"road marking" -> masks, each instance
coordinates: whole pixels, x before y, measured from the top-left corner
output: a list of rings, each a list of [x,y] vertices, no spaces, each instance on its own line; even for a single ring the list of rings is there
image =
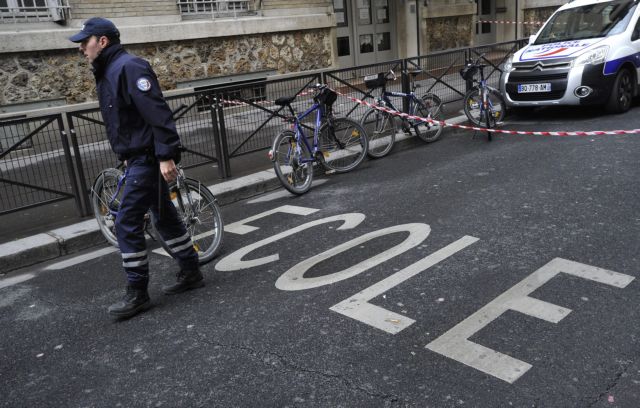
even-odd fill
[[[258,227],[247,225],[249,223],[276,213],[283,213],[306,216],[319,211],[318,209],[289,205],[285,205],[253,216],[234,223],[229,224],[225,226],[225,232],[243,235],[247,234],[258,229]]]
[[[331,310],[379,329],[391,334],[396,334],[413,324],[416,321],[368,302],[402,283],[478,241],[480,239],[469,236],[465,236],[460,239],[435,252],[379,282],[346,299],[330,308]]]
[[[118,251],[118,248],[111,246],[108,247],[68,259],[45,267],[44,270],[57,270],[64,269],[68,267],[72,266],[112,253]]]
[[[21,275],[20,275],[0,280],[0,289],[24,282],[33,278],[36,275],[29,273]]]
[[[512,310],[553,323],[557,323],[570,313],[569,309],[527,296],[561,272],[574,276],[620,288],[626,287],[635,277],[560,258],[555,258],[454,327],[427,345],[426,348],[510,383],[515,382],[530,369],[532,365],[468,340],[472,336],[508,310]]]
[[[279,260],[279,253],[253,260],[243,261],[242,258],[258,248],[318,225],[339,221],[343,221],[343,224],[336,230],[345,230],[354,228],[366,219],[364,214],[356,213],[347,213],[312,221],[244,247],[227,256],[216,264],[215,269],[219,271],[234,271],[266,264]]]
[[[257,198],[246,202],[249,204],[253,204],[271,201],[281,198],[286,197],[290,197],[292,198],[297,196],[283,189],[270,193],[264,194]],[[325,178],[326,179],[322,179],[315,181],[313,181],[312,186],[316,186],[316,187],[325,183],[329,180]]]
[[[371,232],[337,246],[303,261],[294,266],[280,276],[276,282],[276,287],[281,290],[292,291],[310,289],[334,283],[357,275],[362,272],[388,260],[420,244],[429,234],[431,230],[429,225],[421,223],[412,223],[410,224],[399,225]],[[304,278],[304,274],[315,265],[372,239],[399,232],[409,232],[409,236],[404,241],[397,245],[344,270],[320,277]]]

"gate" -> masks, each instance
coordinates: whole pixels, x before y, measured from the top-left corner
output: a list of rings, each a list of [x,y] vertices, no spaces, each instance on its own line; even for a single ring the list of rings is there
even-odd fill
[[[6,214],[41,205],[74,198],[77,210],[82,213],[82,202],[74,174],[69,142],[65,132],[61,115],[48,115],[25,119],[9,120],[0,122],[0,202],[0,215]]]

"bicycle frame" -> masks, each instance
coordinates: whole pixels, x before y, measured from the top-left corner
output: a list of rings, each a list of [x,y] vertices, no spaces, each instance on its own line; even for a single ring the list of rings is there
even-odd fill
[[[407,93],[399,92],[395,92],[383,90],[380,98],[392,109],[399,112],[403,112],[397,109],[393,104],[389,98],[390,97],[395,97],[406,98],[409,100],[409,104],[408,115],[414,115],[415,109],[417,103],[416,102],[417,98],[414,92]]]
[[[289,106],[294,118],[293,128],[295,129],[297,143],[296,150],[301,155],[301,150],[299,143],[303,142],[312,156],[308,158],[300,158],[300,163],[306,163],[313,162],[316,160],[315,156],[319,150],[318,147],[319,131],[324,115],[323,107],[318,103],[314,103],[309,109],[300,115],[296,115],[292,108]],[[309,143],[302,127],[300,122],[316,110],[316,116],[314,133],[313,148]],[[288,156],[290,157],[290,152],[288,152]]]
[[[122,187],[127,176],[128,170],[129,169],[125,169],[124,175],[120,176],[119,176],[117,185],[116,190],[110,200],[108,204],[107,208],[110,214],[111,215],[115,217],[118,215],[118,211],[112,210],[112,205],[113,203],[116,199]]]

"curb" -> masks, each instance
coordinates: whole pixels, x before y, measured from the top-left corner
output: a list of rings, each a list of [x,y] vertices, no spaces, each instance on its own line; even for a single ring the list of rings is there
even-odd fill
[[[0,272],[1,276],[19,269],[75,253],[105,243],[95,218],[14,241],[0,244],[0,263],[4,266]],[[273,170],[266,170],[217,184],[208,187],[216,197],[220,205],[225,205],[258,195],[282,187]],[[395,151],[405,150],[420,141],[416,136],[409,136],[403,133],[397,133]],[[459,116],[449,120],[450,123],[461,122],[465,121],[467,117]]]
[[[0,262],[3,266],[1,274],[5,274],[16,270],[71,254],[102,244],[106,242],[100,231],[96,219],[90,219],[85,221],[13,241],[0,244]],[[267,170],[214,185],[208,187],[214,194],[221,205],[229,204],[247,198],[278,188],[280,184],[274,172]]]

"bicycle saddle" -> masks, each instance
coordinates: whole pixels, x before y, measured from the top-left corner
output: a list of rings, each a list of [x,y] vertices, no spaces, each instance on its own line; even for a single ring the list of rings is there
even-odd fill
[[[275,104],[279,106],[286,106],[291,104],[296,98],[296,96],[291,96],[293,97],[281,97],[275,100]]]

